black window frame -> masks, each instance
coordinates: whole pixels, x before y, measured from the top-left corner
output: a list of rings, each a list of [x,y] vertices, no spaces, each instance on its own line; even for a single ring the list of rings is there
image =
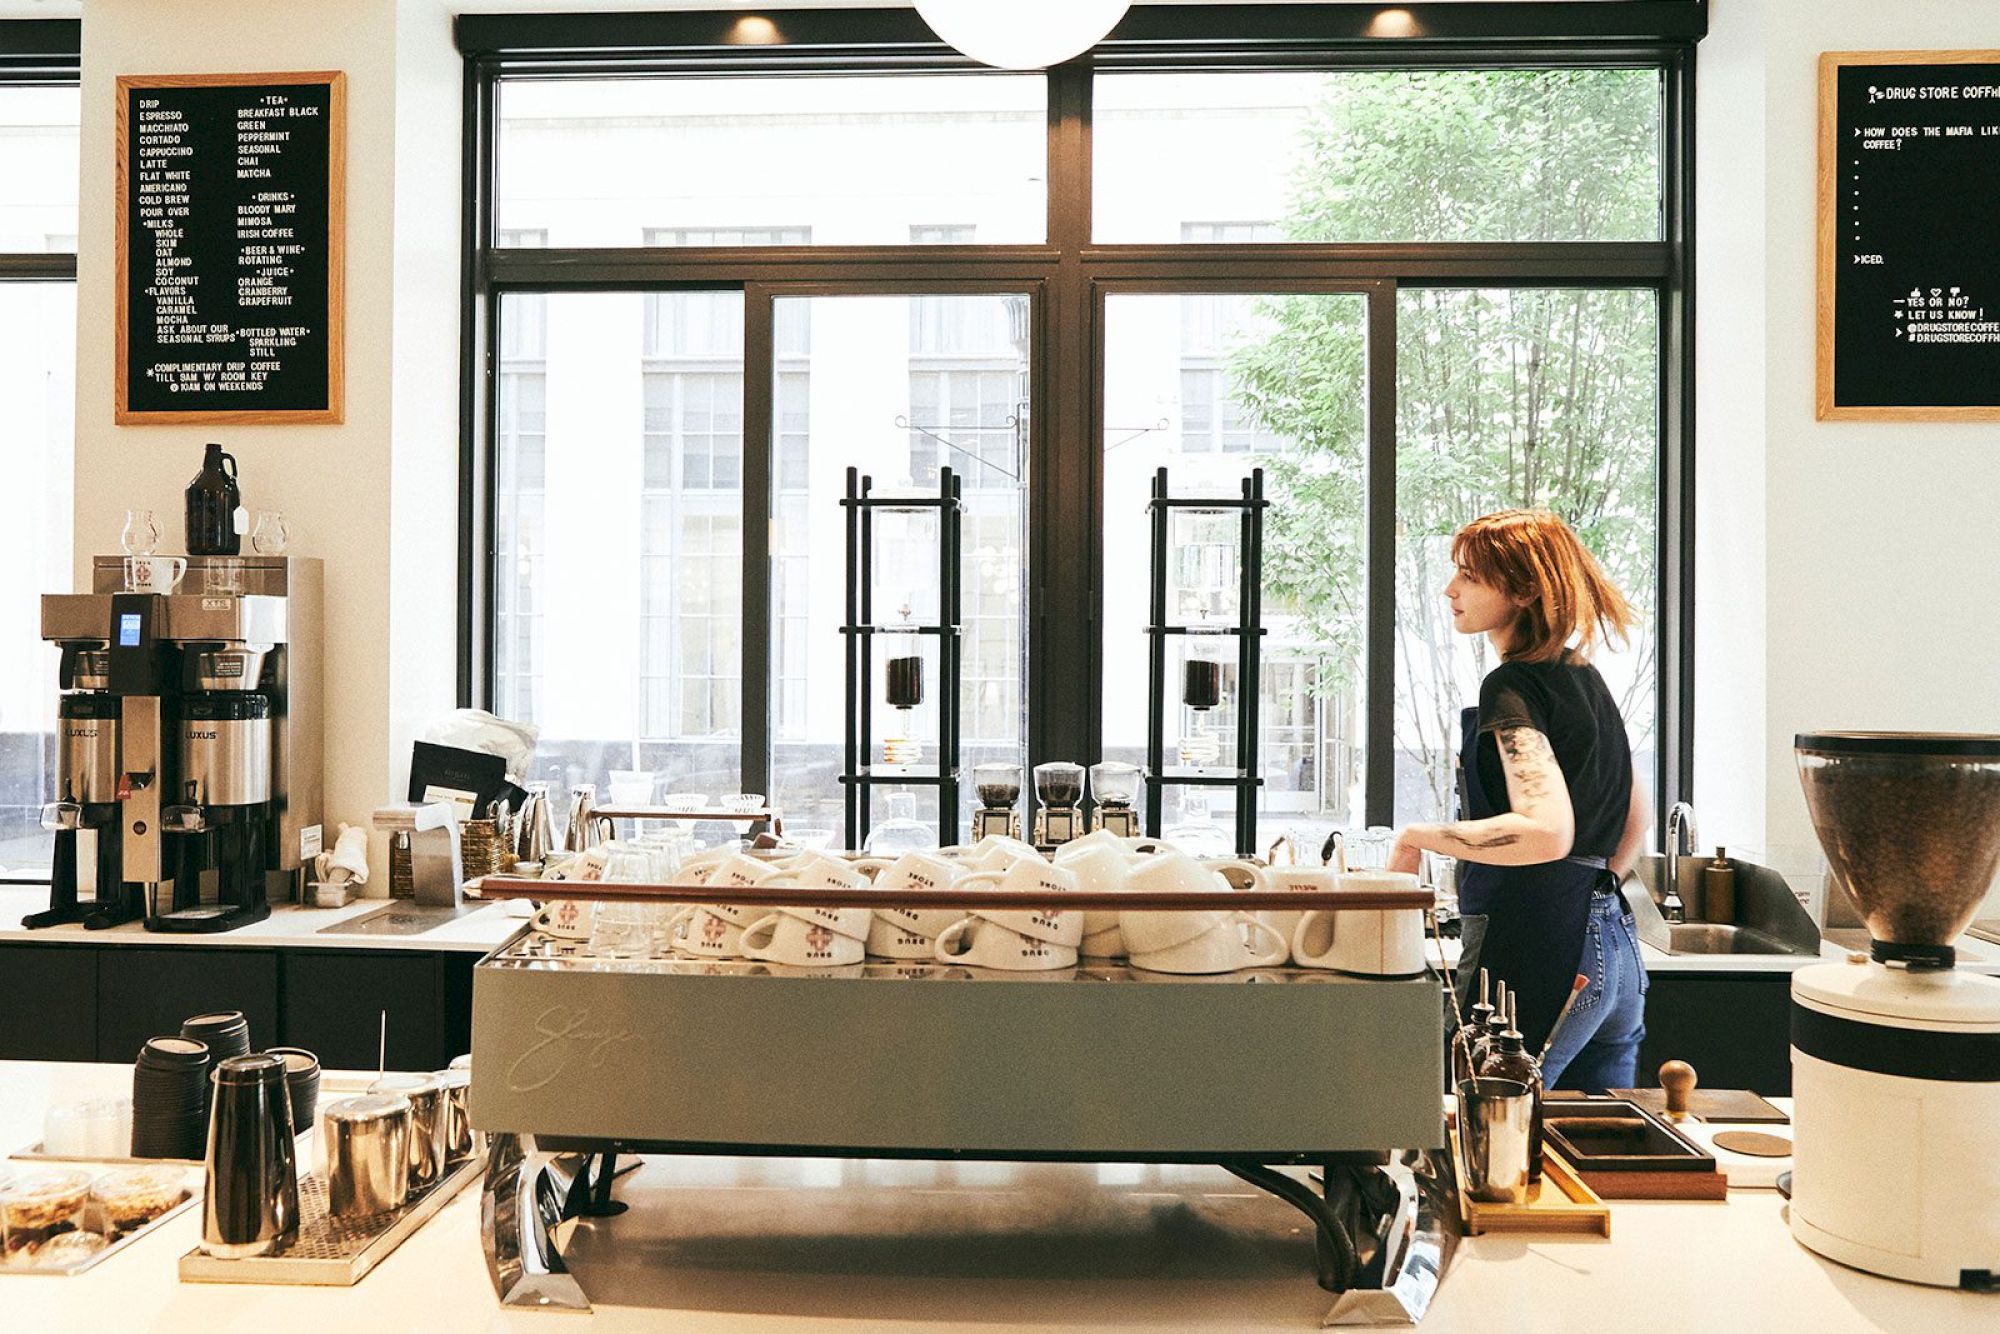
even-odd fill
[[[0,86],[79,86],[81,73],[81,22],[68,19],[0,19]],[[66,252],[0,252],[0,283],[31,282],[75,282],[77,277],[77,253],[73,250]],[[26,869],[0,875],[0,885],[16,884],[48,885],[48,874]]]
[[[1097,48],[1048,71],[1048,232],[1039,244],[496,250],[497,92],[502,78],[984,71],[937,40],[912,10],[784,11],[776,40],[746,46],[735,33],[746,12],[460,15],[455,26],[465,65],[464,283],[459,696],[469,706],[491,698],[493,417],[498,365],[493,313],[508,292],[730,288],[745,292],[742,785],[770,789],[773,557],[746,535],[769,530],[771,483],[772,425],[772,301],[775,295],[1013,291],[1030,294],[1033,349],[1029,451],[1028,763],[1101,754],[1103,300],[1112,292],[1344,292],[1367,296],[1370,345],[1390,360],[1370,369],[1366,820],[1393,824],[1395,409],[1395,292],[1411,286],[1584,286],[1652,290],[1658,297],[1659,470],[1657,811],[1692,796],[1694,617],[1694,94],[1696,42],[1707,32],[1707,0],[1556,0],[1550,3],[1413,4],[1410,36],[1374,37],[1377,5],[1135,6]],[[1099,244],[1091,236],[1090,78],[1097,71],[1391,68],[1565,68],[1645,67],[1661,71],[1660,234],[1654,241],[1410,243]]]

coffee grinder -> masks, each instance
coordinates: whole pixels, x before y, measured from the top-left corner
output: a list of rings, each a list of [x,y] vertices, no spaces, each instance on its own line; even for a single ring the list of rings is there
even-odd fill
[[[1075,839],[1084,832],[1080,805],[1083,794],[1084,768],[1072,762],[1052,761],[1035,766],[1033,771],[1035,790],[1039,808],[1035,818],[1034,842],[1037,847],[1051,849]]]
[[[1145,771],[1138,766],[1120,762],[1102,761],[1090,767],[1090,788],[1094,806],[1094,828],[1127,838],[1137,837],[1141,832],[1136,803]]]
[[[1022,767],[1017,763],[989,762],[975,765],[972,770],[974,786],[980,805],[973,813],[972,836],[974,840],[990,836],[1020,839],[1021,831],[1018,808],[1022,785]]]
[[[1829,732],[1797,735],[1794,747],[1806,801],[1836,891],[1851,896],[1872,937],[1871,956],[1800,968],[1792,977],[1793,1142],[1790,1224],[1795,1239],[1821,1255],[1858,1269],[1919,1283],[1988,1291],[2000,1288],[2000,1023],[2000,981],[1957,970],[1953,943],[1973,918],[2000,868],[2000,735]]]
[[[51,900],[49,910],[25,916],[22,923],[27,930],[75,922],[96,930],[137,918],[141,911],[137,894],[125,890],[121,868],[119,818],[119,700],[109,692],[109,653],[105,648],[66,643],[62,646],[58,708],[57,800],[43,807],[41,824],[54,833],[51,869]],[[89,834],[91,895],[85,896],[79,844],[79,833]]]

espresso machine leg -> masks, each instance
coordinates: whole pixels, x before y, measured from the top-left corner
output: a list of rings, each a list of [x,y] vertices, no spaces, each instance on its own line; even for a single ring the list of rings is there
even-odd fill
[[[500,1305],[512,1308],[590,1311],[590,1302],[563,1262],[554,1237],[577,1177],[588,1169],[588,1158],[581,1155],[560,1155],[539,1150],[532,1136],[492,1135],[483,1187],[481,1231],[490,1276]]]

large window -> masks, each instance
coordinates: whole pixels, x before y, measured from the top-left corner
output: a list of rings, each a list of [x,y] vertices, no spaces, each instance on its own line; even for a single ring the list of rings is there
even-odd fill
[[[72,587],[71,543],[79,97],[76,87],[0,84],[0,415],[0,483],[16,501],[0,532],[0,680],[0,877],[46,875],[51,840],[39,827],[39,808],[55,797],[54,736],[56,653],[39,639],[39,594]]]
[[[907,17],[871,16],[882,51],[730,50],[724,64],[631,53],[572,68],[481,51],[496,164],[480,198],[484,280],[502,357],[480,389],[490,407],[492,600],[474,619],[492,643],[490,699],[538,723],[566,778],[653,774],[660,790],[764,790],[795,824],[844,840],[843,488],[853,467],[886,493],[932,494],[945,465],[963,481],[961,761],[1144,758],[1147,740],[1148,495],[1162,467],[1176,496],[1231,495],[1259,468],[1267,490],[1255,765],[1246,788],[1164,789],[1164,824],[1230,826],[1239,789],[1257,803],[1256,841],[1450,813],[1457,715],[1489,664],[1440,615],[1452,531],[1492,508],[1545,504],[1574,524],[1642,613],[1634,641],[1599,658],[1658,791],[1678,795],[1685,776],[1685,227],[1687,45],[1455,49],[1457,68],[1392,68],[1379,41],[1353,63],[1330,41],[1321,62],[1257,68],[1204,13],[1183,20],[1220,43],[1212,50],[1121,49],[1044,74],[969,72]],[[1236,523],[1187,511],[1173,519],[1167,570],[1177,615],[1233,615]],[[933,531],[878,532],[877,623],[934,615]],[[1235,753],[1235,710],[1186,710],[1171,687],[1162,703],[1169,766],[1200,769]],[[876,731],[936,745],[935,701],[905,720],[875,700]],[[634,52],[675,49],[676,18],[653,16]]]

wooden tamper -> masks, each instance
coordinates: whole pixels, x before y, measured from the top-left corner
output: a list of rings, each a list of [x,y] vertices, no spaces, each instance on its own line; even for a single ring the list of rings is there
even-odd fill
[[[1692,1066],[1681,1060],[1670,1060],[1660,1065],[1658,1079],[1665,1096],[1665,1115],[1670,1121],[1679,1122],[1689,1119],[1691,1095],[1698,1083],[1696,1072]]]

